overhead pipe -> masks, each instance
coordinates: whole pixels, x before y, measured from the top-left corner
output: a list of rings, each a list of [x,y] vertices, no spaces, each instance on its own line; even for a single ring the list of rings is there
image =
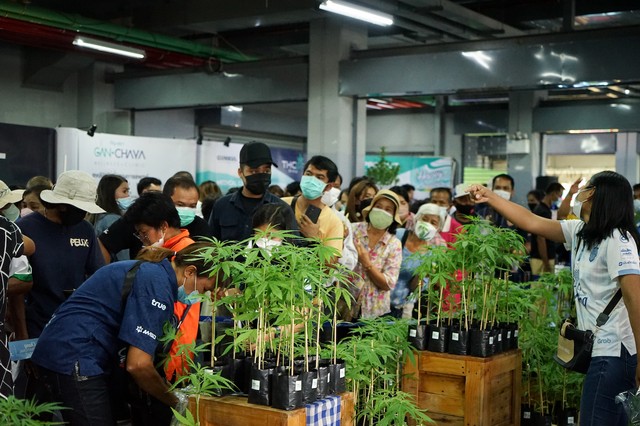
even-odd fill
[[[136,46],[142,46],[160,50],[164,50],[202,58],[216,57],[223,62],[241,62],[258,59],[237,52],[233,52],[177,38],[121,26],[83,17],[75,14],[65,14],[34,6],[15,3],[5,0],[0,0],[0,14],[5,17],[30,23],[43,25],[71,31],[76,35],[81,34],[92,35],[120,42],[129,43]]]

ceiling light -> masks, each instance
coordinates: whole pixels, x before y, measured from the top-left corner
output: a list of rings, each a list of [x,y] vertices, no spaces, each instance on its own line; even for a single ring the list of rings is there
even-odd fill
[[[462,56],[472,59],[484,68],[490,71],[491,67],[490,63],[493,61],[493,58],[485,53],[481,51],[475,51],[471,52],[461,52]]]
[[[227,110],[231,112],[241,112],[243,111],[243,107],[241,106],[236,106],[230,105],[226,107]]]
[[[385,13],[339,0],[325,0],[319,5],[320,9],[350,17],[356,19],[362,20],[370,23],[382,26],[388,26],[393,25],[393,16]]]
[[[80,47],[91,49],[103,52],[119,55],[137,59],[145,59],[145,50],[130,47],[84,36],[78,36],[74,39],[73,44]]]

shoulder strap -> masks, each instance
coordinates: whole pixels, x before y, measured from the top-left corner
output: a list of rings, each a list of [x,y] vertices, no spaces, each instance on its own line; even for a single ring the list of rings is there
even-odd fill
[[[401,242],[401,246],[404,247],[407,241],[409,232],[411,232],[407,229],[405,229],[405,230],[402,237]]]
[[[125,276],[124,283],[122,288],[121,299],[121,312],[124,312],[125,306],[126,308],[127,299],[131,291],[134,279],[137,273],[140,265],[145,261],[139,260],[128,270]]]
[[[596,326],[599,327],[603,326],[609,319],[609,315],[614,308],[620,300],[622,296],[622,292],[621,288],[619,288],[609,303],[601,314],[597,317],[596,322]]]
[[[290,203],[290,205],[295,215],[295,208],[297,201],[299,197],[299,195],[297,195],[293,197]]]

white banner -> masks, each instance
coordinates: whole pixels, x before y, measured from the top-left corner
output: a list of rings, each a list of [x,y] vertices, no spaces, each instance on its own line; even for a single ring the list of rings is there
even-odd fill
[[[84,131],[73,128],[57,128],[57,169],[58,175],[65,170],[77,169],[93,174],[97,181],[105,174],[117,174],[127,178],[133,196],[137,195],[135,188],[140,179],[147,176],[159,178],[163,183],[175,173],[179,171],[188,171],[195,176],[196,168],[196,142],[192,140],[155,138],[96,133],[92,138]]]

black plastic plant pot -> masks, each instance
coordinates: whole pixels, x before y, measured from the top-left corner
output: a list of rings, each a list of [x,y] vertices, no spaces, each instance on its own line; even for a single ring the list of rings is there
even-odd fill
[[[236,370],[235,379],[234,381],[240,392],[244,394],[248,394],[251,387],[251,374],[252,368],[254,364],[253,357],[249,356],[245,356],[242,360],[241,366]]]
[[[322,399],[326,397],[330,393],[329,388],[329,368],[328,364],[324,365],[323,366],[321,362],[317,370],[317,398]]]
[[[335,364],[329,364],[329,390],[330,394],[337,395],[346,391],[346,366],[343,360],[338,359]]]
[[[271,405],[271,384],[274,368],[258,369],[254,363],[251,370],[251,383],[248,395],[248,402],[254,404],[269,406]]]
[[[220,376],[230,381],[233,381],[235,372],[234,371],[234,365],[228,361],[230,360],[225,359],[215,363],[214,367],[210,369],[215,373],[220,372]],[[231,394],[235,390],[226,388],[223,388],[218,391],[220,396]]]
[[[427,349],[432,352],[445,353],[447,352],[448,344],[449,326],[439,326],[436,324],[428,324],[428,338]]]
[[[408,340],[413,347],[417,350],[425,350],[427,347],[427,324],[416,324],[409,325]]]
[[[517,349],[518,347],[518,340],[519,328],[518,323],[510,323],[511,336],[510,340],[511,344],[511,349]]]
[[[487,357],[491,355],[491,341],[493,340],[491,337],[491,330],[483,330],[473,329],[469,331],[469,353],[471,356],[482,357]]]
[[[533,420],[533,418],[535,414],[532,409],[528,404],[522,404],[521,407],[521,420],[520,422],[521,426],[529,426],[533,425],[534,418]]]
[[[536,414],[535,419],[533,425],[538,426],[552,426],[552,417],[553,416],[549,415]]]
[[[495,329],[492,329],[492,334],[494,346],[493,354],[498,354],[503,352],[503,346],[502,333],[501,329],[497,328],[493,328]]]
[[[461,330],[457,328],[451,327],[449,334],[449,338],[448,353],[456,355],[467,355],[468,353],[469,334],[468,330]]]
[[[286,410],[288,411],[303,407],[303,386],[301,378],[297,375],[289,375],[287,370],[279,374],[274,374],[272,377],[273,384],[272,401],[272,407],[278,409]]]
[[[557,422],[558,426],[572,426],[577,424],[577,409],[568,407],[567,408],[558,410],[557,417]]]
[[[311,371],[304,372],[299,375],[301,379],[302,383],[302,394],[303,404],[309,404],[315,402],[318,398],[318,374],[316,370],[309,370]]]

